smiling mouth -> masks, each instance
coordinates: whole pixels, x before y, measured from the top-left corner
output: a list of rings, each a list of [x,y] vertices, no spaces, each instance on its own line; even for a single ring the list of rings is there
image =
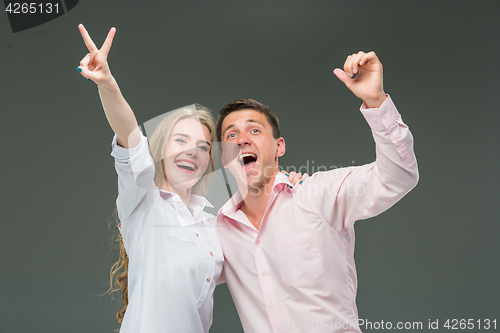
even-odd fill
[[[238,160],[241,167],[242,166],[246,171],[250,171],[254,167],[257,160],[257,155],[252,153],[243,153],[245,154],[241,154]]]
[[[187,161],[181,160],[175,162],[176,166],[184,171],[190,172],[194,172],[198,167],[193,163]]]

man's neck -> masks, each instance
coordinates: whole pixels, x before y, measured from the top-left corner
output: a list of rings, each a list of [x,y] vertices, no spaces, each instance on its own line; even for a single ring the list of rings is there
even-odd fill
[[[240,210],[246,215],[250,222],[254,225],[257,230],[260,230],[261,223],[267,207],[271,195],[276,174],[268,180],[268,182],[261,187],[254,191],[249,191],[243,200]]]

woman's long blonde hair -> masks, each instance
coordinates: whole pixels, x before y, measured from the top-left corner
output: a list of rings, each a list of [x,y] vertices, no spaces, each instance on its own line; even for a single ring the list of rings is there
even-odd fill
[[[216,140],[215,126],[209,109],[198,104],[194,104],[170,112],[164,117],[148,140],[150,153],[155,163],[155,168],[154,183],[159,189],[164,184],[166,177],[164,174],[163,159],[174,127],[177,122],[183,119],[195,118],[208,128],[210,133],[212,146],[215,142]],[[117,211],[115,208],[114,216],[110,225],[114,233],[113,238],[113,242],[119,243],[119,260],[111,267],[110,274],[110,287],[107,292],[111,294],[120,290],[124,306],[116,315],[117,320],[121,325],[128,305],[128,270],[129,260],[120,231],[116,227],[119,222]],[[213,154],[218,148],[211,146],[210,153],[210,162],[203,176],[192,188],[191,193],[201,195],[205,193],[208,187],[211,175],[215,168]]]

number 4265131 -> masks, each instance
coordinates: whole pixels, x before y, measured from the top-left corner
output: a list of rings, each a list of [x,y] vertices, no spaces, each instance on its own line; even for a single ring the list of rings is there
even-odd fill
[[[48,2],[46,3],[39,3],[41,4],[33,3],[9,3],[6,8],[6,12],[13,14],[30,14],[28,13],[34,14],[38,13],[39,14],[44,14],[59,13],[59,3],[53,3]]]

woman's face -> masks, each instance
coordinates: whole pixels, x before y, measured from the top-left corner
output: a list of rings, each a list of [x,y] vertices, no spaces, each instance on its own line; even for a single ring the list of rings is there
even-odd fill
[[[198,119],[192,118],[179,120],[173,128],[171,137],[165,152],[164,165],[164,173],[166,177],[166,182],[171,191],[177,192],[181,191],[183,192],[193,187],[203,175],[205,172],[210,160],[210,140],[211,138],[209,129],[204,125],[200,123]]]

